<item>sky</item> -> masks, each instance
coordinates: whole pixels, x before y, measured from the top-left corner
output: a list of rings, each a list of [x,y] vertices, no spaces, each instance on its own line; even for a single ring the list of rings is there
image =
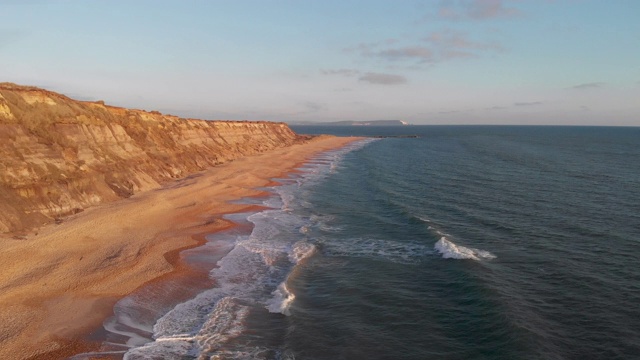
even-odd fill
[[[42,87],[81,100],[102,100],[109,104],[205,119],[296,121],[326,121],[399,119],[415,124],[640,125],[640,1],[636,0],[315,0],[125,0],[0,0],[0,80]]]

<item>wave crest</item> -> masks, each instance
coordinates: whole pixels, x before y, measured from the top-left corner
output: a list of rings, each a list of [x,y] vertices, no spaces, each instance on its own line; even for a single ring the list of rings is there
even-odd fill
[[[273,298],[267,301],[265,308],[272,313],[281,313],[287,316],[291,315],[290,314],[289,308],[291,304],[295,299],[295,295],[289,290],[285,281],[279,285],[277,289],[272,292]]]
[[[293,246],[291,250],[288,255],[289,261],[294,264],[298,264],[302,261],[312,256],[316,251],[315,245],[305,241],[297,241]]]
[[[441,256],[446,259],[450,258],[453,259],[470,259],[474,260],[489,259],[493,259],[497,257],[489,252],[484,250],[469,248],[455,244],[443,236],[435,243],[434,249],[443,255]]]

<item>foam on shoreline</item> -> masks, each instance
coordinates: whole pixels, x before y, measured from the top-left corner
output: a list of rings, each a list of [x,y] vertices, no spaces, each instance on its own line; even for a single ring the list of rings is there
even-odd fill
[[[269,184],[271,178],[281,177],[318,152],[341,147],[355,140],[350,138],[320,137],[306,144],[277,149],[264,154],[243,158],[215,168],[174,186],[137,194],[128,199],[90,209],[59,225],[52,225],[40,229],[38,235],[25,241],[0,238],[4,250],[0,259],[24,258],[24,254],[30,254],[30,262],[7,261],[0,280],[7,285],[0,296],[0,300],[5,306],[0,312],[0,331],[3,335],[0,344],[0,357],[16,358],[16,353],[25,358],[55,353],[55,357],[68,357],[80,352],[98,348],[100,344],[82,340],[110,315],[114,299],[124,297],[143,284],[176,271],[187,271],[180,267],[179,249],[196,246],[199,234],[214,232],[228,226],[228,222],[221,220],[220,215],[242,210],[246,205],[229,203],[229,201],[259,194],[258,188]],[[158,261],[167,257],[174,257],[176,262]],[[11,327],[10,324],[25,324],[20,327]],[[34,305],[26,306],[27,299]]]
[[[247,220],[253,224],[253,229],[249,235],[239,235],[232,250],[217,262],[217,266],[209,274],[216,282],[215,286],[202,292],[193,298],[177,305],[158,320],[153,327],[153,341],[128,351],[124,358],[129,360],[165,357],[198,356],[226,356],[232,358],[247,350],[237,344],[243,342],[239,338],[248,331],[252,334],[251,319],[272,314],[290,315],[291,307],[297,297],[288,284],[297,268],[316,253],[316,246],[308,240],[304,227],[317,225],[299,208],[304,206],[300,198],[301,194],[335,170],[335,165],[350,148],[337,150],[321,155],[327,161],[317,161],[302,168],[300,172],[271,189],[273,195],[263,202],[270,208],[248,216]],[[263,351],[272,351],[267,344],[263,346],[252,344]]]

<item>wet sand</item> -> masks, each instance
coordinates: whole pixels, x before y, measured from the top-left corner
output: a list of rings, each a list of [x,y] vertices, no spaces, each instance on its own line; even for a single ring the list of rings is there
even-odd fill
[[[292,146],[237,160],[168,184],[161,188],[134,195],[128,199],[95,207],[65,219],[64,223],[43,227],[23,240],[5,236],[0,238],[0,359],[64,358],[72,354],[96,349],[100,345],[85,341],[87,334],[99,327],[105,319],[111,315],[114,303],[146,283],[189,271],[179,260],[179,251],[201,245],[205,235],[228,228],[234,224],[222,218],[224,214],[249,210],[249,205],[233,204],[228,201],[262,194],[257,188],[269,185],[271,178],[282,177],[303,162],[319,152],[343,146],[356,138],[319,137],[306,144]]]

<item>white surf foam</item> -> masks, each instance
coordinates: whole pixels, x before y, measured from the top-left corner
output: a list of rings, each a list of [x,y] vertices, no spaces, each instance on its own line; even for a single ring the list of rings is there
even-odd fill
[[[247,219],[255,225],[251,235],[238,237],[232,250],[217,263],[218,267],[212,270],[210,274],[216,281],[216,287],[202,292],[192,299],[176,306],[159,319],[152,328],[154,341],[127,351],[125,359],[132,360],[153,358],[172,359],[211,357],[221,356],[225,358],[244,358],[265,350],[257,348],[238,351],[225,348],[226,343],[246,331],[246,320],[253,309],[266,309],[271,312],[288,315],[292,304],[295,300],[295,294],[287,285],[287,279],[294,269],[316,253],[316,248],[308,239],[313,227],[321,225],[321,217],[314,218],[305,211],[311,204],[304,204],[305,189],[321,181],[339,168],[335,165],[349,152],[365,146],[372,140],[365,140],[335,151],[324,153],[317,157],[318,163],[303,166],[302,173],[272,189],[277,195],[265,201],[265,205],[274,208],[251,215]]]
[[[295,295],[287,288],[286,282],[282,282],[272,294],[274,296],[266,302],[265,307],[269,312],[274,313],[281,313],[288,316],[290,315],[289,309],[291,305],[295,299]]]
[[[125,345],[128,347],[140,346],[148,342],[149,338],[142,336],[138,333],[132,330],[138,328],[136,322],[135,322],[127,316],[119,316],[115,315],[118,317],[109,318],[103,323],[103,327],[108,331],[112,333],[122,335],[128,338],[128,339]],[[122,324],[126,324],[131,330],[122,328]],[[150,328],[146,333],[151,333]]]
[[[426,216],[417,216],[415,217],[428,224],[427,229],[431,230],[434,233],[441,238],[434,244],[434,249],[446,259],[470,259],[474,260],[493,259],[497,257],[488,251],[472,248],[465,247],[454,243],[454,242],[449,239],[453,236],[439,229],[439,226]]]
[[[426,223],[432,223],[432,220],[424,216],[422,216],[416,215],[415,217],[420,220]]]
[[[288,258],[293,264],[297,264],[306,259],[312,256],[316,251],[316,246],[304,240],[303,241],[299,241],[294,244],[289,254]]]
[[[487,251],[478,249],[463,247],[465,246],[458,245],[447,239],[447,238],[443,236],[434,244],[434,249],[440,253],[444,259],[470,259],[475,260],[488,259],[492,259],[496,257],[496,256]]]

